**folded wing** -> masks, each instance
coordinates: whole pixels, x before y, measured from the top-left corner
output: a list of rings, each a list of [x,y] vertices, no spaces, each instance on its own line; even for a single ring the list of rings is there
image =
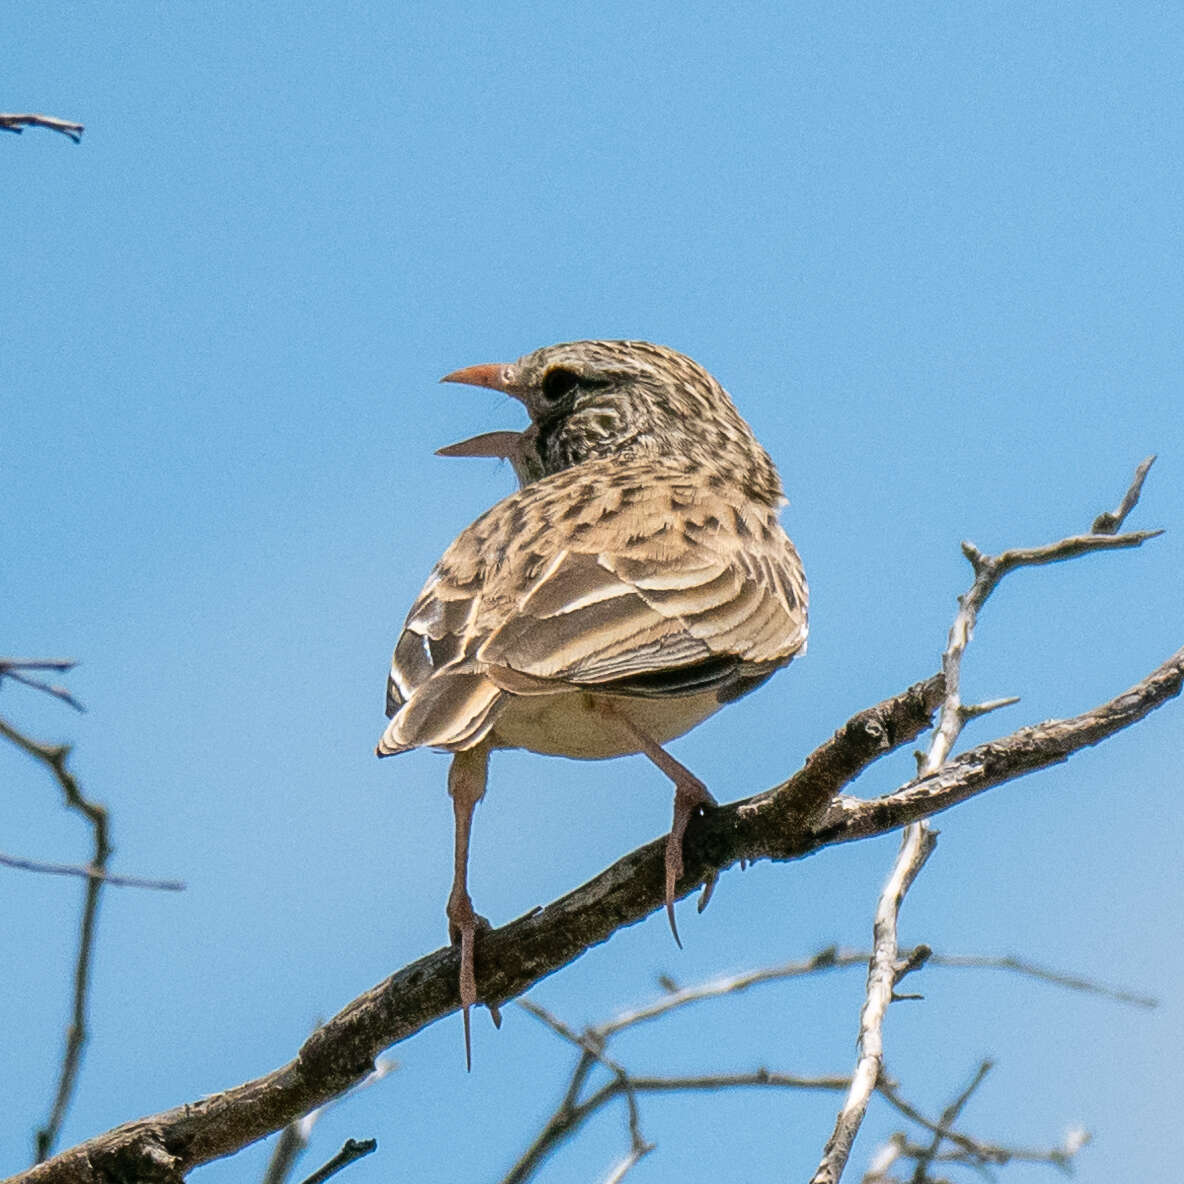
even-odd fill
[[[549,694],[580,689],[650,697],[691,694],[715,688],[722,698],[743,692],[803,649],[807,632],[806,587],[797,553],[777,522],[775,507],[737,508],[734,501],[689,482],[685,473],[657,474],[650,464],[635,474],[616,464],[613,484],[597,496],[595,473],[559,474],[521,490],[474,523],[448,550],[411,611],[395,651],[388,688],[388,712],[393,718],[378,749],[383,754],[423,745],[457,749],[476,743],[493,728],[509,694]]]

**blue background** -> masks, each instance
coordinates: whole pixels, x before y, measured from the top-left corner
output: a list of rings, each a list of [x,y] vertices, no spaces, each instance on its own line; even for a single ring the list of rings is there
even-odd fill
[[[1117,502],[1138,459],[1161,454],[1131,526],[1169,528],[1146,548],[1013,576],[987,607],[965,670],[969,700],[1019,693],[1022,704],[972,725],[964,744],[1106,700],[1162,661],[1184,639],[1182,341],[1181,11],[1177,5],[634,5],[47,5],[0,14],[4,106],[85,121],[82,146],[43,131],[0,139],[0,260],[4,650],[15,655],[73,655],[85,716],[6,684],[0,712],[38,737],[75,741],[74,769],[114,816],[115,871],[185,879],[182,896],[111,888],[102,902],[88,1053],[62,1145],[266,1072],[289,1058],[316,1020],[443,940],[452,828],[441,755],[374,760],[389,651],[409,603],[446,542],[514,484],[508,466],[432,456],[454,438],[522,423],[522,409],[492,392],[435,385],[445,371],[578,337],[643,337],[685,350],[723,380],[781,468],[813,595],[810,655],[672,747],[724,800],[778,781],[852,712],[934,671],[967,571],[959,540],[995,550],[1071,534]],[[888,1069],[919,1104],[938,1111],[987,1053],[1001,1063],[965,1114],[967,1130],[1008,1143],[1047,1145],[1076,1122],[1094,1131],[1078,1180],[1171,1179],[1178,1170],[1181,885],[1180,704],[1172,704],[1127,734],[941,818],[941,845],[905,904],[901,938],[947,952],[1016,953],[1161,996],[1150,1013],[993,973],[931,969],[909,981],[927,1000],[892,1008],[886,1030]],[[380,1139],[349,1180],[497,1180],[554,1104],[570,1053],[514,1007],[500,1034],[477,1014],[474,1073],[464,1075],[459,1018],[447,1019],[396,1050],[400,1071],[323,1118],[303,1171],[327,1159],[347,1135]],[[703,917],[682,906],[682,954],[656,915],[539,986],[534,996],[577,1025],[653,995],[661,971],[683,982],[869,940],[873,905],[897,846],[894,836],[726,876]],[[669,785],[639,757],[594,765],[503,753],[477,820],[471,878],[477,907],[499,924],[564,892],[669,825]],[[22,1168],[52,1092],[66,1014],[81,884],[0,869],[0,1173]],[[623,1038],[616,1052],[637,1072],[849,1071],[863,983],[858,969],[705,1006]],[[636,1180],[807,1178],[829,1131],[838,1098],[751,1092],[645,1100],[642,1130],[657,1145]],[[85,862],[90,835],[37,768],[3,748],[5,851]],[[602,1114],[549,1165],[544,1180],[598,1180],[626,1145],[620,1113]],[[877,1101],[854,1153],[853,1178],[899,1120]],[[198,1172],[209,1183],[259,1178],[267,1146]],[[859,783],[871,795],[908,778],[907,751]],[[1008,1180],[1048,1179],[1049,1169],[1017,1166]]]

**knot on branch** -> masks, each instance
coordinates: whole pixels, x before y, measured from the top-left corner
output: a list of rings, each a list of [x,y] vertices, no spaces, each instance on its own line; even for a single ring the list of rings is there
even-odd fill
[[[123,1184],[127,1181],[134,1181],[138,1184],[184,1184],[182,1155],[171,1153],[162,1140],[158,1129],[131,1132],[128,1137],[92,1158],[96,1178],[111,1184]]]

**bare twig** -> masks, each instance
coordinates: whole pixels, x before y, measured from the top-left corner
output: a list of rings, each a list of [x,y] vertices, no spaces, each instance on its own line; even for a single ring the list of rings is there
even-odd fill
[[[961,667],[981,609],[1004,575],[1021,567],[1056,562],[1096,550],[1139,545],[1159,532],[1115,533],[1136,503],[1152,457],[1140,465],[1118,511],[1095,521],[1094,531],[1101,520],[1104,532],[1070,537],[1042,547],[1010,550],[988,557],[968,542],[961,548],[975,571],[972,586],[959,600],[959,609],[950,630],[942,659],[945,693],[929,749],[918,770],[921,780],[931,777],[944,767],[966,722],[1016,700],[1004,698],[969,709],[961,702]],[[859,1041],[860,1055],[848,1095],[811,1184],[838,1184],[883,1064],[882,1024],[897,983],[908,968],[898,965],[897,920],[903,896],[936,844],[936,837],[924,819],[908,824],[898,858],[878,906],[874,928],[876,945],[869,966],[866,1000],[861,1012]],[[922,1176],[926,1167],[918,1161]]]
[[[654,1149],[652,1145],[643,1143],[631,1148],[628,1154],[612,1168],[605,1178],[604,1184],[618,1184],[635,1165],[647,1154]]]
[[[993,1067],[991,1060],[983,1060],[970,1082],[943,1111],[938,1122],[938,1130],[934,1131],[929,1146],[916,1159],[911,1184],[926,1184],[929,1166],[937,1155],[950,1130],[971,1097]]]
[[[1092,980],[1048,969],[1028,960],[1012,956],[948,955],[932,954],[927,965],[954,968],[989,968],[1006,970],[1072,990],[1097,995],[1134,1006],[1150,1009],[1158,1007],[1158,1001],[1153,997],[1107,986]]]
[[[55,697],[81,712],[86,709],[65,687],[31,676],[30,671],[43,671],[66,672],[72,669],[77,665],[76,661],[67,659],[0,659],[0,680],[7,677],[17,682]]]
[[[1066,1136],[1060,1145],[1048,1148],[1010,1146],[973,1138],[962,1133],[951,1130],[943,1132],[944,1138],[954,1146],[931,1157],[933,1162],[947,1162],[980,1169],[1017,1162],[1051,1165],[1068,1170],[1075,1155],[1090,1142],[1089,1132],[1074,1127]],[[914,1160],[928,1154],[928,1145],[910,1143],[905,1136],[899,1134],[899,1158]],[[908,1116],[935,1133],[940,1125],[914,1113]]]
[[[104,807],[84,796],[76,779],[67,767],[70,747],[39,744],[0,718],[0,735],[47,768],[61,787],[68,807],[81,813],[91,825],[94,838],[94,848],[90,866],[94,871],[88,874],[80,930],[80,939],[75,965],[71,1020],[68,1027],[57,1089],[47,1121],[35,1134],[36,1163],[45,1160],[55,1143],[75,1086],[83,1047],[87,1038],[87,1006],[93,945],[100,894],[106,873],[106,865],[111,850],[108,837],[108,816]]]
[[[84,125],[46,115],[27,113],[0,113],[0,131],[7,131],[21,134],[25,127],[42,127],[65,135],[75,143],[79,143],[84,129]]]
[[[667,993],[651,1003],[635,1006],[590,1029],[594,1036],[605,1039],[626,1028],[658,1018],[667,1013],[695,1003],[739,993],[758,985],[858,966],[866,968],[872,955],[867,950],[844,950],[830,945],[808,958],[713,979],[687,987],[667,986]],[[1050,970],[1028,960],[1011,955],[1000,956],[943,954],[929,951],[926,967],[1001,969],[1081,992],[1100,995],[1117,1001],[1147,1008],[1158,1006],[1154,998],[1110,987],[1091,980]],[[915,950],[902,950],[899,957],[907,961],[914,957]]]
[[[637,1163],[639,1147],[647,1146],[639,1131],[637,1098],[643,1095],[682,1092],[713,1092],[747,1087],[804,1090],[850,1091],[853,1079],[839,1075],[809,1076],[772,1072],[763,1067],[751,1072],[666,1076],[640,1075],[629,1071],[606,1051],[611,1040],[623,1030],[660,1017],[691,1003],[738,994],[753,986],[868,963],[869,954],[830,947],[809,958],[677,989],[656,1003],[629,1009],[579,1032],[532,999],[519,999],[519,1006],[580,1053],[558,1105],[500,1184],[525,1184],[552,1153],[600,1110],[622,1096],[629,1104],[631,1150],[613,1170]],[[1026,1156],[1026,1151],[980,1141],[953,1128],[962,1107],[987,1070],[984,1066],[966,1091],[936,1119],[931,1119],[902,1097],[897,1086],[882,1069],[873,1087],[888,1104],[931,1135],[931,1149],[918,1149],[900,1133],[876,1159],[881,1174],[870,1169],[866,1181],[886,1181],[887,1168],[900,1159],[937,1158],[940,1141],[948,1142],[969,1163],[1003,1162],[1002,1155]],[[971,955],[941,956],[922,946],[898,952],[897,979],[922,964],[1004,969],[1020,975],[1053,982],[1064,989],[1089,991],[1124,1002],[1142,1004],[1147,1001],[1080,977],[1047,971],[1022,959]],[[599,1064],[607,1070],[610,1079],[584,1095],[590,1070]],[[1032,1153],[1052,1162],[1059,1151]]]
[[[377,1150],[377,1140],[371,1139],[360,1141],[349,1138],[339,1152],[328,1162],[305,1179],[301,1184],[321,1184],[355,1161]]]
[[[895,1178],[888,1175],[889,1170],[902,1156],[906,1141],[903,1133],[898,1132],[893,1134],[874,1156],[862,1180],[862,1184],[890,1184]]]
[[[0,853],[0,865],[45,874],[69,876],[91,880],[96,879],[115,887],[134,887],[166,891],[181,891],[185,889],[185,883],[176,880],[147,878],[113,874],[92,865],[84,866],[27,859]]]
[[[936,835],[922,822],[906,829],[893,871],[880,897],[874,924],[874,950],[869,965],[866,998],[860,1014],[859,1056],[848,1093],[811,1184],[835,1184],[840,1179],[872,1094],[880,1079],[883,1061],[882,1027],[885,1014],[901,978],[915,967],[915,957],[900,962],[897,934],[897,921],[904,896],[936,845]]]
[[[309,1144],[315,1124],[327,1111],[362,1090],[381,1080],[397,1067],[397,1062],[390,1058],[382,1058],[377,1063],[373,1072],[347,1092],[290,1123],[281,1131],[274,1147],[262,1180],[262,1184],[285,1184],[297,1161]]]
[[[520,1181],[526,1179],[529,1171],[547,1155],[554,1144],[581,1123],[592,1112],[577,1104],[578,1095],[594,1063],[600,1064],[612,1075],[616,1092],[620,1092],[626,1099],[630,1154],[610,1172],[610,1178],[621,1179],[627,1171],[652,1149],[640,1131],[640,1115],[631,1078],[622,1066],[606,1055],[604,1039],[590,1029],[582,1034],[577,1033],[546,1009],[531,1000],[524,999],[519,1001],[521,1007],[566,1041],[579,1049],[581,1054],[568,1087],[557,1109],[544,1125],[540,1135],[511,1171],[505,1181]],[[607,1101],[614,1094],[604,1094],[603,1101]]]
[[[848,1088],[849,1077],[831,1075],[809,1076],[770,1072],[764,1068],[749,1072],[670,1076],[615,1075],[566,1111],[558,1122],[554,1113],[499,1184],[524,1184],[558,1146],[604,1106],[621,1096],[694,1092],[714,1092],[747,1087],[836,1092]]]

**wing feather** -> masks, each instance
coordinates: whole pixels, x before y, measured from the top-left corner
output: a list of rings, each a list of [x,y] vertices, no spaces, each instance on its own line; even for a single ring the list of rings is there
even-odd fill
[[[721,696],[742,693],[803,649],[807,633],[806,587],[797,553],[777,522],[775,507],[734,509],[735,498],[689,485],[685,471],[655,472],[654,462],[632,465],[594,461],[527,486],[478,519],[446,552],[411,610],[395,650],[388,687],[388,713],[393,717],[383,741],[391,752],[423,744],[462,749],[484,737],[513,693],[542,694],[584,687],[641,696],[692,694],[716,686]],[[594,497],[600,467],[612,484],[612,496]]]

